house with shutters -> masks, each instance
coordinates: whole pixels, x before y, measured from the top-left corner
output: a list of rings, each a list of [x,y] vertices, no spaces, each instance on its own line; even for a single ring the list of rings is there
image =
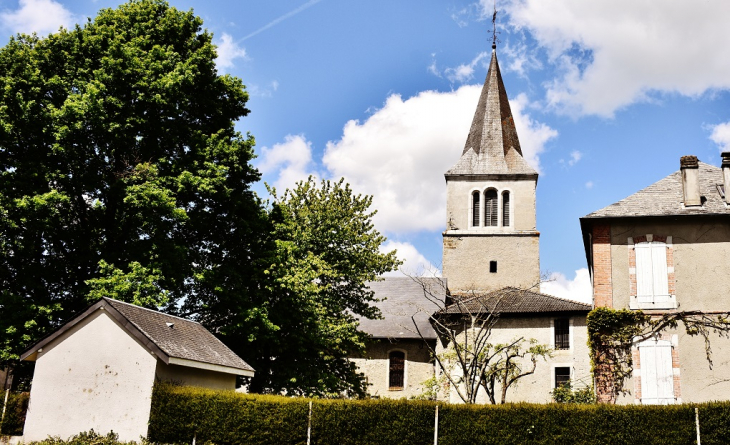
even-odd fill
[[[580,220],[586,255],[593,285],[594,306],[620,309],[639,310],[656,317],[675,311],[692,311],[713,316],[730,311],[730,194],[730,153],[722,153],[722,168],[701,162],[694,156],[682,156],[679,170],[626,198],[587,215]],[[625,388],[631,392],[619,398],[618,403],[667,404],[686,402],[698,403],[726,397],[730,392],[730,340],[715,335],[711,340],[713,366],[706,360],[704,338],[689,336],[681,326],[633,345],[633,373]],[[608,397],[599,393],[599,399]]]
[[[437,352],[449,349],[448,340],[427,327],[432,316],[454,319],[468,315],[460,311],[473,307],[486,308],[500,319],[492,329],[491,342],[509,342],[521,338],[535,340],[554,349],[553,357],[539,363],[534,373],[526,377],[510,390],[508,401],[549,402],[553,388],[569,379],[579,386],[591,384],[590,365],[587,347],[586,317],[592,306],[540,293],[539,233],[536,227],[536,192],[538,173],[524,159],[497,58],[496,45],[492,46],[491,60],[461,156],[445,174],[447,196],[441,279],[386,278],[371,285],[385,319],[374,322],[362,321],[361,327],[375,338],[365,357],[356,358],[359,368],[368,378],[372,395],[383,397],[411,397],[420,383],[410,374],[401,382],[402,369],[413,369],[431,358],[420,349],[425,342],[435,342]],[[420,312],[414,323],[422,325],[421,336],[416,334],[409,314],[393,315],[393,307],[403,300]],[[447,391],[443,397],[453,402],[459,402],[453,391]],[[440,371],[431,363],[430,376]],[[486,395],[479,400],[487,403]]]

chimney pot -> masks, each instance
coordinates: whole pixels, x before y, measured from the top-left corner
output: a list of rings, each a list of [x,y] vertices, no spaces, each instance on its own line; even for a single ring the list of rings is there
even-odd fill
[[[684,204],[686,207],[691,206],[699,206],[702,204],[701,199],[699,181],[699,163],[696,156],[684,156],[680,158],[680,167],[682,180]]]
[[[730,152],[723,152],[721,156],[722,156],[722,162],[721,166],[723,175],[723,183],[724,187],[725,199],[726,204],[730,205]]]

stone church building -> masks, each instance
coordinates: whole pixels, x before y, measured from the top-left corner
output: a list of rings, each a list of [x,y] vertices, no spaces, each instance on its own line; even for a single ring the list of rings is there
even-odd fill
[[[449,341],[432,328],[433,317],[457,317],[489,308],[499,319],[491,331],[490,342],[510,342],[520,338],[532,339],[553,349],[552,357],[538,362],[534,374],[527,376],[510,388],[507,402],[550,402],[553,388],[569,379],[576,386],[591,384],[585,320],[592,306],[540,293],[539,231],[536,226],[536,192],[538,174],[524,159],[493,44],[490,64],[461,157],[445,173],[447,200],[443,241],[443,278],[414,279],[410,278],[388,278],[372,284],[384,318],[380,320],[362,320],[361,329],[372,336],[373,341],[365,356],[353,359],[368,379],[370,395],[395,398],[420,396],[424,390],[422,382],[443,372],[434,364],[431,351],[448,351]],[[461,400],[452,390],[442,391],[440,398],[457,403]],[[456,153],[457,147],[443,147]],[[488,402],[484,396],[479,401]]]

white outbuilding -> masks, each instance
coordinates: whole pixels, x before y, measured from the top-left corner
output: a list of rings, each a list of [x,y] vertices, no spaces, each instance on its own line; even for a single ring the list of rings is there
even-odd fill
[[[26,351],[20,359],[36,362],[23,438],[25,442],[42,440],[50,436],[59,436],[64,439],[90,429],[103,434],[113,430],[122,441],[139,441],[141,437],[146,437],[151,405],[152,388],[156,380],[217,389],[235,389],[237,376],[253,377],[254,370],[199,323],[107,298],[102,298]]]

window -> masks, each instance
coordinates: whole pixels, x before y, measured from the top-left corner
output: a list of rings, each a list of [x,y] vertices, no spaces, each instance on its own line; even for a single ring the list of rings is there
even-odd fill
[[[674,391],[674,383],[671,354],[672,350],[671,342],[666,340],[648,339],[638,345],[640,360],[641,396],[641,400],[642,404],[672,404],[675,402]]]
[[[489,265],[489,269],[490,273],[497,273],[497,261],[490,261]]]
[[[566,318],[554,319],[554,348],[557,350],[565,350],[570,349],[570,328],[569,319]]]
[[[389,354],[389,390],[401,390],[404,388],[405,366],[405,353],[400,351],[391,351]]]
[[[502,226],[507,228],[510,224],[510,193],[506,190],[502,195]]]
[[[490,189],[485,192],[485,218],[484,222],[485,226],[489,226],[496,227],[498,224],[498,195],[496,189]]]
[[[480,192],[477,191],[472,194],[472,226],[477,228],[480,224]]]
[[[635,245],[636,265],[636,294],[639,303],[649,303],[664,302],[669,300],[667,256],[667,245],[663,242],[652,241],[650,242],[642,242]]]
[[[567,383],[570,379],[571,371],[571,367],[554,367],[555,384],[555,388],[562,386]]]

